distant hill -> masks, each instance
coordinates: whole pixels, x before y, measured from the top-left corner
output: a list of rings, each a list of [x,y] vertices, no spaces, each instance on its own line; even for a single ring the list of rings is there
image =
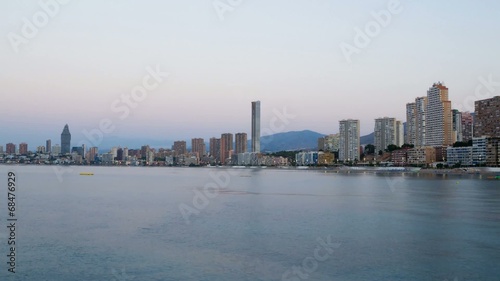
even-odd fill
[[[279,133],[261,137],[261,152],[271,152],[297,150],[305,150],[309,149],[313,150],[317,149],[317,139],[326,135],[309,130],[304,130],[302,131],[294,131]],[[174,141],[170,140],[140,139],[123,138],[111,137],[106,137],[100,145],[99,150],[101,152],[109,151],[110,147],[119,146],[133,148],[139,148],[143,145],[147,144],[154,148],[158,148],[162,147],[166,148],[170,148]],[[372,144],[374,143],[374,133],[365,136],[361,136],[360,141],[361,145]],[[189,150],[191,146],[191,140],[186,140],[188,148]],[[248,151],[251,151],[251,139],[248,142]],[[209,143],[206,141],[207,151],[209,148]]]
[[[373,133],[363,136],[360,137],[360,144],[363,145],[370,144],[374,144],[374,133]]]
[[[317,139],[325,135],[320,133],[308,130],[301,131],[293,131],[275,134],[261,137],[261,152],[272,152],[293,150],[310,149],[317,149]],[[249,142],[249,150],[251,150],[251,139]]]
[[[276,134],[268,136],[261,137],[261,152],[271,152],[293,150],[310,149],[314,150],[317,149],[318,139],[326,135],[320,133],[308,130],[304,130],[302,131],[294,131]],[[374,144],[374,133],[364,136],[360,136],[360,145],[370,144]],[[251,141],[249,141],[249,150],[251,150]]]

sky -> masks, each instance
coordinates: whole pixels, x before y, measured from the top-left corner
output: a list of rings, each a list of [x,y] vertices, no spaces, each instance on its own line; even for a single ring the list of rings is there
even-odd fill
[[[0,94],[2,101],[0,116],[0,144],[27,142],[31,150],[51,138],[53,144],[60,143],[60,134],[65,124],[69,124],[73,143],[88,140],[98,144],[101,139],[188,140],[195,137],[210,138],[225,133],[251,132],[251,101],[261,100],[262,134],[309,129],[326,134],[339,132],[339,120],[351,118],[361,120],[361,136],[372,132],[375,118],[389,116],[405,121],[405,104],[425,94],[435,81],[445,81],[453,107],[469,109],[472,100],[498,95],[500,78],[500,2],[492,0],[478,1],[382,0],[356,1],[312,0],[258,0],[150,1],[44,0],[39,1],[1,1],[0,7]],[[126,104],[122,96],[133,98]]]

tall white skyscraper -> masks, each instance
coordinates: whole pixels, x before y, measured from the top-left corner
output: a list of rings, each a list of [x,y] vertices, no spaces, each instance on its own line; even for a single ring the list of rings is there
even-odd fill
[[[396,142],[395,144],[399,147],[401,147],[404,143],[404,125],[402,121],[396,121]]]
[[[252,102],[252,130],[251,134],[252,134],[251,138],[252,144],[252,152],[260,153],[260,101],[256,101]]]
[[[346,120],[341,120],[339,123],[339,161],[350,161],[359,160],[360,154],[360,120],[355,120],[350,119]]]

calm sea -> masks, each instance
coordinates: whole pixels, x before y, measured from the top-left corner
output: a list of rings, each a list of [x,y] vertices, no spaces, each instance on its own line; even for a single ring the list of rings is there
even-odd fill
[[[255,169],[189,168],[141,168],[0,166],[0,280],[295,280],[434,280],[438,281],[487,280],[500,280],[500,182],[471,176],[403,176],[391,177],[369,174],[345,175],[315,171]],[[7,173],[10,169],[16,173],[16,274],[8,272],[8,248]],[[81,176],[79,172],[93,172],[94,176]]]

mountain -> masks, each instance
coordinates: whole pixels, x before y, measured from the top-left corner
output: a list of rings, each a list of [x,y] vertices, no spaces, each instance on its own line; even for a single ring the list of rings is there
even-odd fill
[[[318,138],[325,136],[325,135],[320,133],[308,130],[301,131],[293,131],[275,134],[261,137],[261,152],[273,152],[290,150],[313,149],[317,149]],[[251,150],[251,141],[249,141],[249,150]]]
[[[301,131],[293,131],[275,134],[261,137],[261,152],[271,152],[297,150],[304,150],[309,149],[313,150],[317,149],[318,138],[325,136],[327,134],[323,134],[309,130],[305,130]],[[158,148],[162,147],[166,148],[170,148],[173,143],[173,140],[142,139],[126,138],[122,138],[112,136],[108,137],[105,137],[99,146],[99,152],[107,152],[112,147],[119,146],[138,149],[143,145],[147,144],[154,148]],[[372,144],[374,143],[374,133],[365,136],[361,136],[360,141],[361,145]],[[191,140],[186,140],[188,150],[191,146]],[[251,139],[248,142],[248,151],[251,151]],[[206,141],[207,151],[209,148],[209,143]]]
[[[373,133],[363,136],[360,137],[360,144],[363,145],[370,144],[374,144],[374,133]]]
[[[274,152],[286,150],[317,149],[318,142],[318,138],[325,136],[327,134],[323,134],[316,132],[308,130],[301,131],[294,131],[282,133],[261,137],[261,152]],[[370,144],[374,144],[374,133],[360,137],[360,145]],[[251,150],[251,141],[249,141],[248,149]]]

